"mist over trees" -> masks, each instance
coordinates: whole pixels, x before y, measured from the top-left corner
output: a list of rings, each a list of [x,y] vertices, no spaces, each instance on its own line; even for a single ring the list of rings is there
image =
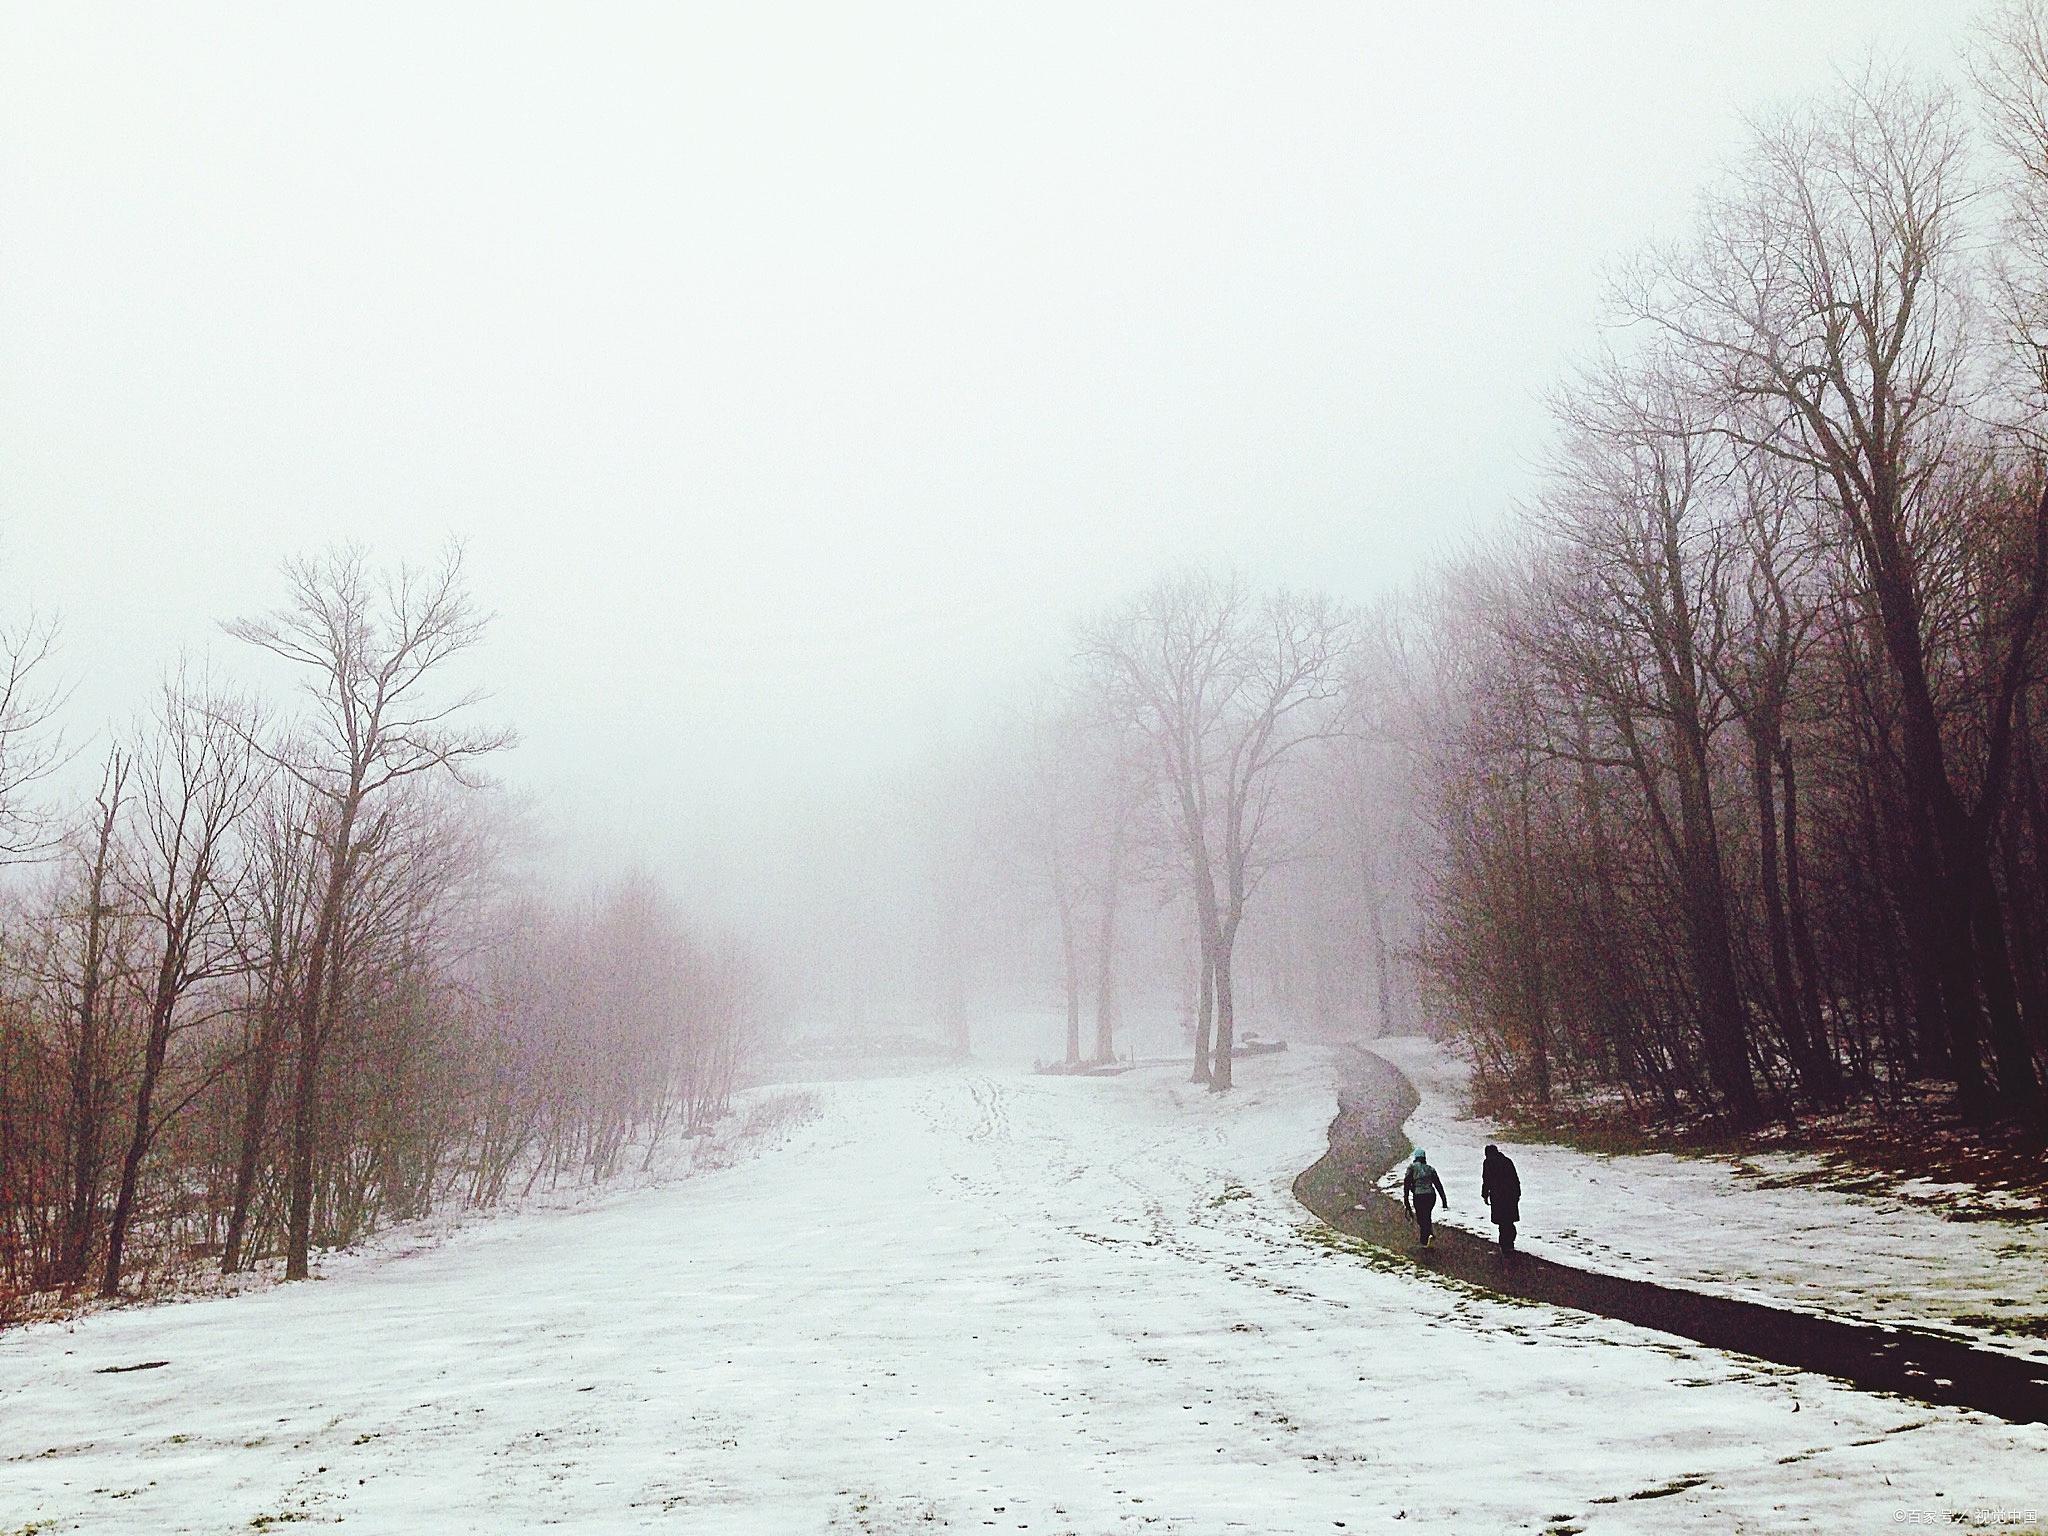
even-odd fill
[[[1543,494],[1505,539],[1443,575],[1411,729],[1434,837],[1422,955],[1432,1006],[1468,1038],[1499,1093],[1541,1105],[1560,1092],[1611,1090],[1658,1112],[1707,1112],[1741,1125],[1943,1079],[1964,1115],[2043,1126],[2042,1070],[2048,1027],[2048,801],[2043,800],[2042,610],[2048,584],[2043,208],[2048,206],[2048,51],[2038,8],[2005,11],[1987,36],[1970,97],[1876,68],[1755,128],[1744,160],[1702,200],[1690,235],[1646,251],[1616,282],[1611,346],[1557,394],[1557,459]]]
[[[1173,998],[1184,1016],[1194,1080],[1225,1090],[1232,1085],[1247,914],[1270,911],[1269,931],[1283,929],[1291,881],[1274,877],[1317,865],[1323,856],[1310,797],[1344,728],[1355,636],[1354,617],[1321,595],[1259,590],[1239,574],[1186,570],[1160,579],[1073,630],[1071,663],[981,751],[957,766],[981,904],[1012,919],[983,929],[1007,940],[992,943],[980,978],[984,992],[1016,991],[1050,955],[1064,1009],[1064,1066],[1116,1060],[1126,997]],[[1303,992],[1295,957],[1261,971],[1261,989],[1271,1000]],[[1032,917],[1043,916],[1044,941],[1032,959]]]
[[[58,631],[33,615],[0,625],[0,1304],[36,1291],[136,1293],[198,1267],[308,1274],[315,1253],[455,1202],[486,1206],[553,1183],[625,1172],[720,1118],[779,991],[828,1027],[974,1052],[991,1001],[1053,1000],[1067,1068],[1128,1055],[1139,1005],[1180,1015],[1193,1080],[1225,1091],[1246,1032],[1306,1023],[1357,1035],[1429,1029],[1463,1038],[1495,1103],[1540,1112],[1580,1105],[1742,1126],[1940,1090],[1969,1119],[2048,1130],[2048,21],[2029,3],[2001,10],[1981,33],[1967,90],[1876,67],[1759,122],[1684,234],[1643,249],[1613,279],[1609,324],[1554,392],[1550,463],[1495,537],[1373,606],[1199,566],[1157,577],[1069,629],[1064,663],[1000,729],[915,776],[790,831],[789,868],[763,880],[755,946],[721,936],[652,880],[623,870],[581,897],[545,890],[519,859],[520,819],[486,777],[511,738],[472,681],[487,627],[459,557],[387,568],[353,547],[286,563],[277,606],[231,620],[211,662],[175,662],[136,722],[98,735],[65,717]]]
[[[63,760],[50,628],[15,631],[0,714],[0,825],[19,868],[0,919],[0,1307],[47,1290],[147,1291],[207,1265],[232,1274],[275,1256],[289,1279],[307,1275],[311,1255],[454,1202],[485,1206],[549,1182],[611,1176],[633,1155],[646,1168],[669,1136],[699,1134],[722,1115],[762,1015],[763,978],[745,947],[701,930],[649,877],[623,874],[582,904],[546,899],[518,869],[514,815],[479,772],[511,733],[483,720],[484,696],[454,675],[486,631],[455,549],[431,566],[382,566],[348,546],[286,565],[283,605],[224,629],[278,661],[290,692],[265,695],[187,662],[173,665],[151,710],[111,738],[90,803],[66,807],[46,791]]]
[[[2048,28],[2039,6],[2013,6],[1984,29],[1966,94],[1876,66],[1753,126],[1744,157],[1701,197],[1691,231],[1645,250],[1614,277],[1610,327],[1554,397],[1555,445],[1539,491],[1491,541],[1362,613],[1198,570],[1157,582],[1081,628],[1050,702],[1008,736],[991,858],[1016,860],[1021,901],[1046,914],[1071,1063],[1112,1055],[1116,993],[1090,977],[1125,977],[1180,1001],[1197,1079],[1227,1087],[1248,943],[1260,1017],[1374,1032],[1428,1027],[1464,1036],[1496,1101],[1536,1109],[1582,1101],[1741,1126],[1944,1085],[1962,1116],[2048,1130],[2048,701],[2042,693],[2048,540]],[[1119,913],[1162,916],[1193,957],[1185,968],[1119,961]],[[1091,983],[1104,993],[1092,1042],[1082,1020]]]

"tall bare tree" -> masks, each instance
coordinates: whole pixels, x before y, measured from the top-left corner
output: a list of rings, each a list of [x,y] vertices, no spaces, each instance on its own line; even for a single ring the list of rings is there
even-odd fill
[[[119,882],[155,950],[153,967],[144,959],[143,997],[145,1031],[127,1142],[108,1230],[101,1293],[119,1295],[124,1250],[145,1160],[161,1125],[157,1093],[180,1008],[196,984],[223,977],[240,964],[237,928],[243,909],[235,836],[262,782],[246,709],[238,702],[210,696],[205,684],[182,669],[164,684],[153,726],[133,750],[137,772],[134,830]]]
[[[58,1280],[67,1287],[85,1282],[97,1231],[100,1187],[106,1152],[106,1113],[112,1085],[110,1037],[116,1026],[119,995],[128,963],[125,917],[116,878],[118,840],[125,815],[132,759],[117,747],[109,751],[91,819],[78,840],[75,873],[64,881],[67,910],[60,921],[71,938],[55,977],[69,1028],[69,1116],[67,1126],[71,1178]]]
[[[1326,599],[1283,593],[1257,599],[1238,577],[1192,574],[1161,581],[1111,618],[1084,629],[1080,649],[1107,709],[1144,739],[1167,803],[1196,918],[1206,990],[1214,1006],[1213,1037],[1206,1005],[1198,1022],[1194,1078],[1220,1090],[1231,1086],[1235,1017],[1232,959],[1249,900],[1286,845],[1281,822],[1289,757],[1330,730],[1329,708],[1339,696],[1348,623]]]
[[[1546,610],[1553,622],[1535,640],[1566,693],[1588,698],[1604,717],[1606,758],[1632,772],[1672,877],[1668,889],[1682,920],[1707,1068],[1727,1109],[1740,1121],[1755,1120],[1760,1109],[1751,1069],[1748,1019],[1740,983],[1714,774],[1715,736],[1731,712],[1720,680],[1729,639],[1723,622],[1733,545],[1713,503],[1722,466],[1714,462],[1715,439],[1694,420],[1662,371],[1610,371],[1588,380],[1561,404],[1569,431],[1566,461],[1547,505],[1557,557]],[[1568,734],[1556,749],[1576,758],[1581,744]]]
[[[480,642],[487,622],[468,596],[459,548],[451,548],[434,567],[375,572],[363,550],[350,546],[285,565],[288,600],[271,614],[228,624],[228,633],[301,669],[301,690],[310,705],[292,733],[261,746],[268,759],[317,797],[318,812],[304,833],[317,849],[323,875],[293,1014],[296,1049],[290,1153],[287,1279],[306,1278],[312,1229],[320,1065],[335,1021],[336,957],[346,929],[348,896],[365,859],[376,851],[391,828],[384,801],[395,785],[421,776],[445,774],[465,783],[478,759],[511,743],[510,732],[465,723],[482,696],[478,692],[442,693],[451,661]]]

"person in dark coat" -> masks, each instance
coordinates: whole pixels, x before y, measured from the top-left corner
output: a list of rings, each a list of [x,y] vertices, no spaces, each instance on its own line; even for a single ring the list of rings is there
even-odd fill
[[[1512,1260],[1519,1217],[1520,1182],[1515,1164],[1493,1144],[1487,1144],[1484,1154],[1481,1193],[1499,1230],[1499,1252],[1503,1262]]]
[[[1403,1179],[1403,1203],[1417,1224],[1422,1246],[1427,1249],[1433,1242],[1433,1210],[1439,1199],[1448,1207],[1447,1194],[1439,1175],[1427,1161],[1425,1151],[1416,1149]]]

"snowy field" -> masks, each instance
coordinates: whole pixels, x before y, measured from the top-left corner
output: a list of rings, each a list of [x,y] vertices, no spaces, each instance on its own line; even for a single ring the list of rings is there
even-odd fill
[[[1607,1156],[1546,1144],[1517,1145],[1479,1120],[1466,1119],[1469,1068],[1431,1040],[1408,1037],[1374,1041],[1371,1048],[1403,1069],[1423,1099],[1407,1130],[1440,1167],[1450,1196],[1447,1223],[1492,1235],[1478,1191],[1483,1145],[1497,1139],[1515,1158],[1524,1188],[1518,1243],[1534,1253],[1591,1268],[1836,1316],[1935,1328],[2010,1352],[2048,1358],[2048,1339],[1998,1328],[2048,1316],[2048,1224],[2038,1220],[1950,1220],[1942,1213],[1977,1205],[1969,1192],[1927,1183],[1890,1196],[1842,1192],[1795,1182],[1821,1169],[1819,1158],[1768,1152],[1736,1160],[1660,1154]],[[1384,1184],[1398,1190],[1398,1170]]]
[[[1003,1066],[820,1086],[823,1113],[766,1155],[589,1205],[478,1223],[411,1257],[335,1263],[324,1281],[235,1298],[128,1310],[0,1335],[0,1531],[173,1533],[333,1525],[360,1532],[1062,1532],[1545,1532],[2025,1530],[2048,1524],[2048,1431],[1880,1397],[1580,1315],[1477,1299],[1320,1241],[1287,1185],[1321,1150],[1334,1099],[1329,1058],[1299,1050],[1243,1064],[1238,1093],[1212,1098],[1163,1068],[1100,1080],[1039,1079]],[[1530,1159],[1532,1225],[1546,1231],[1545,1163]]]

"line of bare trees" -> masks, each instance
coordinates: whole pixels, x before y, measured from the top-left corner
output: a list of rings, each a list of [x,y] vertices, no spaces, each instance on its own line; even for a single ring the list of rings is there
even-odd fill
[[[274,612],[225,626],[293,684],[290,707],[269,707],[188,665],[173,671],[146,717],[114,738],[89,805],[70,812],[38,803],[37,790],[63,761],[48,628],[14,631],[0,706],[0,839],[17,868],[0,913],[0,1314],[32,1293],[93,1287],[107,1297],[147,1289],[204,1264],[231,1273],[278,1258],[288,1279],[307,1275],[312,1255],[453,1200],[487,1204],[546,1179],[608,1176],[632,1148],[645,1162],[670,1132],[700,1132],[724,1112],[762,995],[750,956],[700,937],[652,881],[627,878],[581,909],[560,909],[514,888],[503,857],[504,815],[476,772],[510,735],[475,723],[481,699],[454,679],[485,630],[454,551],[433,567],[381,570],[357,549],[287,564],[287,598]]]
[[[1704,1111],[1738,1124],[1945,1079],[1963,1113],[2048,1129],[2048,707],[2042,671],[2048,547],[2048,29],[2038,6],[2003,11],[1986,34],[1969,97],[1877,69],[1754,130],[1745,159],[1703,202],[1689,236],[1645,253],[1616,284],[1617,330],[1608,352],[1559,393],[1557,469],[1515,535],[1445,577],[1413,683],[1412,739],[1434,833],[1423,956],[1435,1006],[1472,1040],[1495,1088],[1528,1102],[1595,1088],[1662,1111]],[[1972,108],[1990,132],[1973,144]]]

